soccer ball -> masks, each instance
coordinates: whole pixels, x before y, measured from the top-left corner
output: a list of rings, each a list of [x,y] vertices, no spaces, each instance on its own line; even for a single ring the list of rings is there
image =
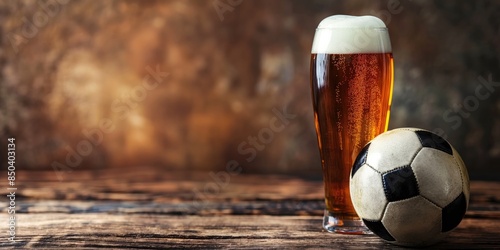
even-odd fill
[[[426,246],[436,243],[460,223],[467,209],[469,200],[469,177],[463,161],[455,149],[443,138],[431,132],[422,129],[408,128],[402,128],[388,131],[376,137],[363,148],[357,157],[351,170],[350,179],[350,194],[356,212],[370,230],[383,239],[394,244],[406,246]]]

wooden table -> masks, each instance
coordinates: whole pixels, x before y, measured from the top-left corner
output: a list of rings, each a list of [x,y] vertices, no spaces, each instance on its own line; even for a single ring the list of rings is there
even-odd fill
[[[324,206],[321,180],[307,180],[291,177],[242,174],[230,177],[228,184],[218,190],[215,180],[207,173],[170,172],[145,168],[138,168],[132,170],[76,171],[66,174],[64,181],[58,181],[57,176],[53,171],[18,172],[16,199],[17,231],[16,243],[8,243],[7,238],[7,202],[3,199],[1,216],[2,236],[1,247],[78,249],[115,248],[153,249],[176,248],[241,248],[260,249],[264,248],[285,249],[296,248],[365,249],[398,248],[384,242],[374,235],[358,236],[327,233],[320,226]],[[470,208],[461,224],[441,243],[434,247],[443,249],[500,248],[500,182],[472,182]],[[5,187],[1,192],[4,198],[7,193]]]

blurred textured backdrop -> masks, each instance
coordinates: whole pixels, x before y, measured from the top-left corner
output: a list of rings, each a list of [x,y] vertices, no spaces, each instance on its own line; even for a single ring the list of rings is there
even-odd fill
[[[309,87],[309,58],[314,29],[321,19],[332,14],[377,15],[386,22],[390,30],[395,61],[395,87],[390,128],[408,126],[425,128],[443,134],[461,153],[473,178],[500,179],[500,74],[499,69],[500,43],[500,2],[496,1],[358,1],[238,1],[234,0],[104,1],[0,1],[0,127],[1,147],[5,150],[5,138],[14,136],[17,140],[17,168],[33,169],[65,166],[74,169],[124,168],[151,165],[174,169],[223,171],[228,163],[239,163],[246,172],[301,174],[320,175],[320,160],[316,144]]]

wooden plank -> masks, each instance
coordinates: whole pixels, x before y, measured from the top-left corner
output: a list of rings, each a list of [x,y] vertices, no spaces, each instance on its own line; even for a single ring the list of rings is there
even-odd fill
[[[211,187],[218,186],[208,173],[174,172],[167,172],[163,170],[152,170],[147,168],[143,170],[122,171],[112,170],[95,172],[85,171],[75,171],[67,174],[65,181],[59,181],[54,171],[19,171],[17,174],[19,178],[17,183],[19,190],[18,194],[26,199],[43,200],[92,200],[127,201],[183,202],[196,200],[225,201],[246,200],[250,201],[261,200],[323,200],[323,186],[321,180],[305,180],[295,177],[287,176],[242,174],[231,177],[227,185],[213,192]],[[492,205],[491,209],[497,209],[500,202],[500,182],[473,182],[471,184],[471,204],[481,204],[485,206]],[[6,194],[8,190],[0,189],[0,195]]]
[[[212,187],[218,187],[216,183],[208,173],[170,172],[160,171],[156,173],[152,170],[138,171],[124,171],[111,170],[98,173],[84,171],[77,171],[69,173],[64,181],[58,181],[56,174],[52,171],[43,171],[31,172],[21,171],[17,173],[18,179],[19,193],[28,199],[82,200],[148,201],[183,201],[201,198],[196,195],[201,193],[205,199],[215,201],[238,200],[307,199],[323,199],[323,189],[321,181],[302,180],[294,177],[269,175],[249,175],[241,174],[237,176],[233,176],[225,187],[218,189],[214,192]],[[0,194],[4,194],[7,190],[0,190]]]
[[[323,215],[324,203],[322,200],[314,201],[302,201],[298,200],[294,201],[242,201],[208,202],[204,203],[200,206],[198,203],[188,202],[183,203],[151,202],[108,201],[77,201],[71,200],[67,201],[63,200],[59,201],[52,200],[34,201],[23,201],[18,203],[17,213],[87,213],[113,213],[136,214],[180,215],[275,215],[279,216],[288,215]],[[3,202],[0,205],[6,214],[7,203]]]
[[[196,195],[195,189],[203,192],[204,187],[214,182],[207,173],[201,173],[153,171],[125,171],[109,170],[97,172],[80,171],[70,173],[65,181],[60,182],[52,171],[30,172],[19,171],[17,199],[17,241],[15,246],[1,240],[0,247],[83,249],[111,248],[161,249],[168,248],[241,248],[254,249],[271,248],[276,249],[293,248],[368,249],[395,248],[373,235],[357,236],[326,233],[321,228],[321,218],[324,207],[322,184],[320,180],[306,180],[290,176],[254,175],[241,174],[232,177],[227,185],[214,193],[203,193],[203,199]],[[465,218],[456,230],[451,233],[444,242],[435,247],[444,249],[467,249],[471,248],[492,249],[500,247],[500,182],[472,182],[470,206]],[[1,210],[0,221],[7,221],[6,202],[0,202]],[[0,190],[0,194],[5,196],[6,190]]]
[[[192,248],[247,248],[251,249],[274,248],[289,248],[370,249],[393,248],[395,247],[384,242],[374,235],[358,236],[327,233],[321,230],[321,219],[317,216],[235,216],[231,215],[211,216],[174,216],[139,214],[113,214],[91,213],[75,214],[45,213],[43,214],[25,214],[19,215],[18,233],[20,241],[16,243],[16,247],[52,248],[50,247],[92,249],[99,248],[127,248],[154,249],[187,247]],[[498,225],[500,221],[497,216],[497,219],[488,221],[472,218],[465,219],[443,242],[436,246],[441,249],[466,249],[472,247],[479,249],[490,249],[498,247],[498,236],[500,232]],[[1,242],[2,247],[10,245]]]

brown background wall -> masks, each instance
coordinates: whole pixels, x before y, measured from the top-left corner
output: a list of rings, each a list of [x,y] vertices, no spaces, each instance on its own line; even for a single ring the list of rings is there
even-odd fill
[[[152,165],[174,169],[223,170],[227,162],[234,160],[242,165],[246,172],[282,173],[319,175],[320,164],[313,124],[309,85],[309,55],[314,29],[321,19],[332,14],[377,15],[386,22],[390,30],[396,66],[391,128],[406,126],[419,127],[444,133],[463,156],[473,178],[500,179],[500,87],[493,87],[487,98],[475,98],[475,91],[482,78],[499,82],[500,4],[496,1],[474,1],[458,4],[453,1],[242,1],[173,1],[47,1],[1,1],[0,6],[1,47],[0,52],[0,138],[17,137],[18,167],[31,169],[51,168],[51,164],[73,165],[76,169]],[[293,116],[283,129],[269,134],[270,124],[285,107]],[[163,82],[142,82],[157,68],[166,75],[155,75]],[[254,148],[249,138],[260,134],[268,141]],[[84,156],[66,159],[72,150],[84,152]],[[225,10],[220,16],[214,5]]]

